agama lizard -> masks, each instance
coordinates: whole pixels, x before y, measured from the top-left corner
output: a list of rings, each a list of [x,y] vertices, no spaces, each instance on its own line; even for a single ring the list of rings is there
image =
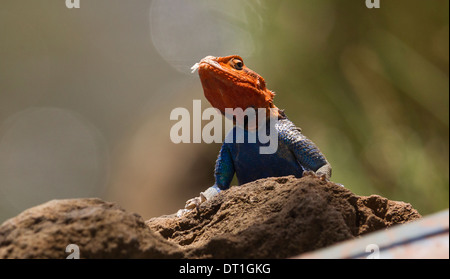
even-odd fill
[[[301,133],[301,129],[297,127],[286,117],[285,113],[273,104],[274,93],[267,88],[264,79],[259,75],[245,66],[242,57],[235,55],[222,57],[207,56],[192,67],[193,71],[198,70],[205,96],[209,102],[224,115],[226,108],[263,108],[267,110],[266,118],[275,117],[277,121],[275,127],[278,138],[278,148],[274,154],[260,154],[259,150],[260,144],[257,140],[255,144],[248,141],[238,143],[234,141],[223,143],[215,167],[215,184],[203,192],[198,197],[188,200],[184,210],[180,210],[178,216],[196,207],[205,201],[210,199],[222,191],[228,189],[235,173],[240,185],[262,178],[292,175],[299,178],[307,171],[312,171],[323,179],[329,179],[331,175],[331,166],[315,144]],[[243,129],[245,136],[252,132],[244,123],[236,123],[231,133],[235,136],[238,129]]]

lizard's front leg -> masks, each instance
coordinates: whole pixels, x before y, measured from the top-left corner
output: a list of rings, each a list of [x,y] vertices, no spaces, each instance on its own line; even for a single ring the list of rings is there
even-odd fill
[[[177,214],[178,217],[182,216],[195,208],[197,208],[204,202],[210,199],[218,194],[222,190],[228,189],[235,172],[234,167],[233,161],[230,153],[226,144],[223,144],[216,163],[215,170],[215,177],[216,183],[212,186],[207,189],[198,196],[187,201],[184,209],[180,209]]]

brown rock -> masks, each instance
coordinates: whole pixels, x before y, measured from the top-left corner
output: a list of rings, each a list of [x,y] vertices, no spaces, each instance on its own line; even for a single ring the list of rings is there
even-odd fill
[[[331,182],[322,181],[313,174],[302,178],[286,177],[262,179],[239,187],[230,188],[181,218],[166,216],[151,219],[145,224],[139,215],[126,212],[114,204],[95,199],[55,200],[27,210],[17,216],[3,223],[0,227],[0,258],[65,258],[70,254],[65,251],[68,244],[78,244],[81,258],[286,258],[317,249],[376,230],[411,221],[421,217],[419,213],[408,204],[389,200],[379,196],[360,197],[343,187]]]
[[[104,202],[98,199],[54,200],[27,210],[15,217],[4,222],[0,228],[0,258],[65,258],[71,253],[66,251],[67,245],[72,244],[78,245],[81,258],[180,258],[182,254],[178,246],[167,241],[147,228],[139,215],[128,213],[112,203]]]
[[[152,230],[157,231],[165,238],[184,247],[186,251],[186,257],[211,258],[285,258],[320,248],[376,230],[411,221],[422,216],[407,203],[391,201],[379,196],[361,197],[353,194],[350,190],[331,182],[322,181],[314,176],[306,176],[300,179],[288,177],[262,179],[239,187],[233,187],[181,218],[152,218],[147,223]]]

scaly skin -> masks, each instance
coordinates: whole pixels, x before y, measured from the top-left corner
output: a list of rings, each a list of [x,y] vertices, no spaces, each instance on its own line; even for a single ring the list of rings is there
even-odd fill
[[[331,175],[331,166],[315,144],[303,135],[300,129],[287,119],[283,111],[279,110],[273,103],[274,93],[266,88],[266,83],[262,77],[245,66],[241,57],[236,55],[224,57],[207,56],[193,66],[193,70],[198,69],[205,96],[212,106],[218,109],[225,115],[225,108],[261,108],[266,109],[266,118],[274,117],[278,120],[274,126],[278,137],[278,148],[274,154],[259,154],[259,147],[264,145],[258,142],[252,143],[246,141],[242,143],[227,142],[223,144],[216,163],[215,172],[216,183],[205,191],[201,193],[199,197],[187,201],[185,211],[181,210],[181,214],[218,194],[220,191],[228,189],[235,172],[238,179],[239,185],[262,178],[290,175],[301,177],[306,171],[315,173],[323,179],[329,179]],[[236,120],[236,125],[227,137],[233,136],[239,131],[243,132],[246,139],[248,134],[256,133],[244,124]]]
[[[276,108],[273,103],[274,93],[266,88],[265,80],[259,75],[245,66],[241,57],[235,55],[224,57],[216,57],[208,56],[202,59],[198,65],[198,70],[204,91],[205,96],[212,106],[218,109],[224,114],[226,108],[240,108],[245,109],[249,107],[260,108]]]

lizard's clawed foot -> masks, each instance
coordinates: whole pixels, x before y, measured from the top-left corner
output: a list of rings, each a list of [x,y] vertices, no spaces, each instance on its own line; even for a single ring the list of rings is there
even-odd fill
[[[327,175],[328,174],[326,174],[319,172],[317,173],[313,171],[304,171],[303,174],[303,176],[311,176],[317,178],[318,178],[322,181],[330,182],[328,181],[330,181]]]
[[[317,177],[316,173],[313,171],[304,171],[302,176],[312,176]]]
[[[190,199],[186,202],[185,209],[187,209],[191,210],[195,208],[198,208],[200,205],[201,204],[206,201],[206,200],[203,195],[199,195],[201,196]]]
[[[196,208],[198,209],[201,204],[206,201],[206,200],[205,196],[201,193],[199,197],[197,197],[190,199],[187,201],[186,202],[185,208],[183,209],[178,210],[177,214],[177,217],[181,217]]]
[[[181,209],[177,211],[176,216],[179,218],[185,215],[189,212],[193,210],[191,209]]]

